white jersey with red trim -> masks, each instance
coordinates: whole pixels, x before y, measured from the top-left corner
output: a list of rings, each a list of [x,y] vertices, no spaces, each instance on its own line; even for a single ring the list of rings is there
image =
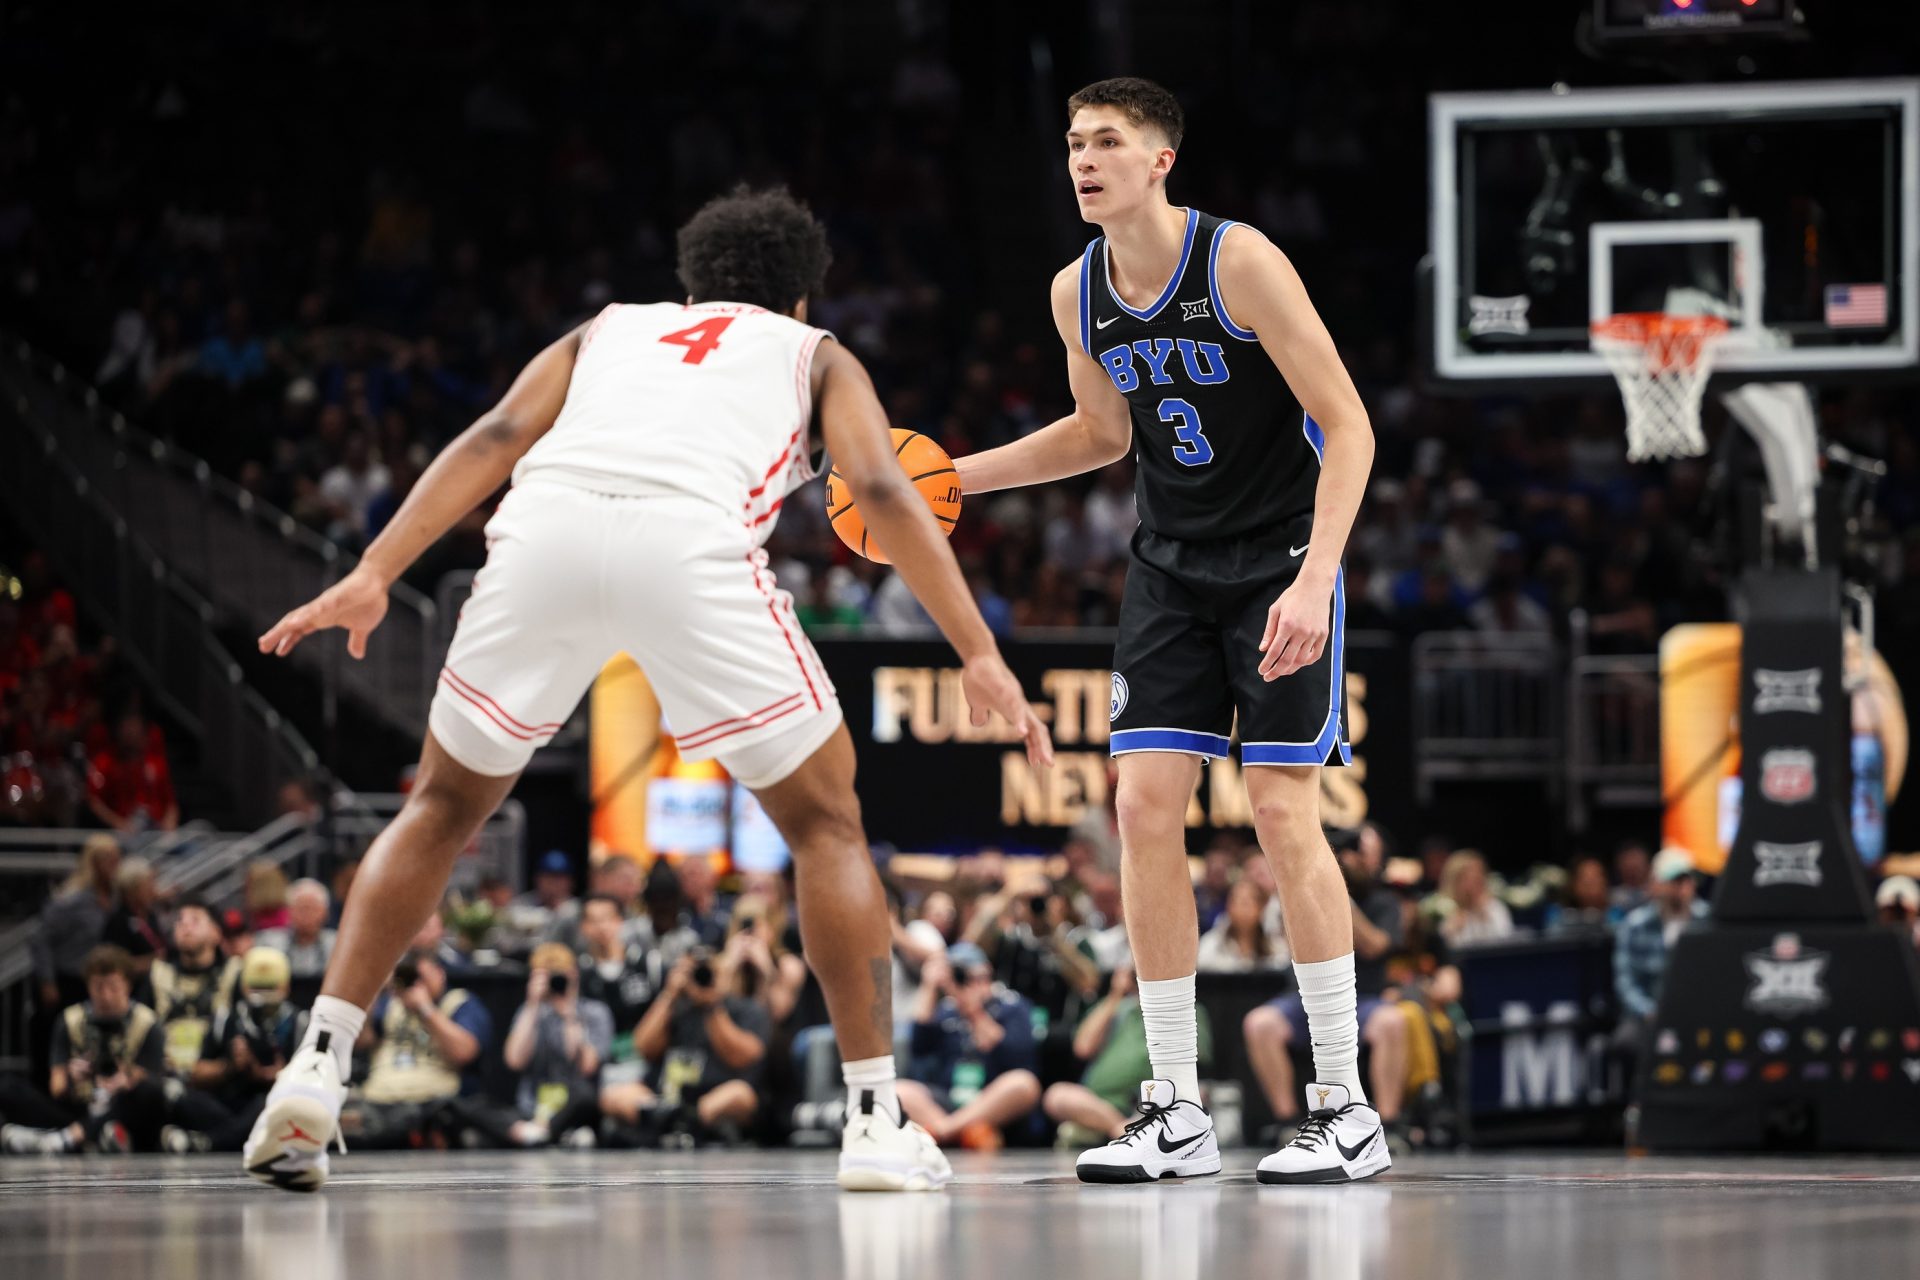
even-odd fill
[[[818,459],[810,453],[811,363],[818,343],[831,334],[779,314],[743,304],[612,304],[602,311],[583,336],[564,407],[553,427],[522,459],[513,473],[516,485],[532,477],[614,495],[684,495],[712,503],[749,527],[754,546],[766,541],[785,496],[815,475]]]

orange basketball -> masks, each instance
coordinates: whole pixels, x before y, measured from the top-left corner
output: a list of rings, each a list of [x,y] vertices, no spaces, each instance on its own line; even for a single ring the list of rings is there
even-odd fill
[[[896,457],[948,536],[956,525],[962,502],[962,492],[952,460],[937,442],[920,433],[901,428],[891,428]],[[892,563],[871,536],[844,479],[836,469],[829,476],[826,488],[826,505],[832,527],[847,547],[880,564]]]

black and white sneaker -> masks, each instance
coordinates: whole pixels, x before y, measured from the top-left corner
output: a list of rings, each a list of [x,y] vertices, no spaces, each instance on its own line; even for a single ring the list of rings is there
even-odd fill
[[[1163,1178],[1202,1176],[1218,1173],[1222,1167],[1211,1116],[1194,1101],[1176,1098],[1173,1082],[1162,1079],[1142,1083],[1140,1113],[1118,1138],[1081,1154],[1075,1167],[1080,1181],[1094,1183],[1137,1183]]]
[[[1308,1115],[1290,1143],[1261,1161],[1257,1170],[1257,1181],[1268,1184],[1309,1184],[1354,1182],[1375,1176],[1392,1166],[1385,1131],[1378,1113],[1368,1104],[1352,1102],[1345,1086],[1314,1083],[1306,1088]]]

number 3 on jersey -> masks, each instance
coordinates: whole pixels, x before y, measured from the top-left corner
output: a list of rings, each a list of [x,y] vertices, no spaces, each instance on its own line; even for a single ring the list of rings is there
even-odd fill
[[[734,320],[730,315],[710,318],[688,328],[664,335],[658,340],[663,343],[678,345],[688,348],[682,359],[684,363],[699,364],[719,345],[721,335]]]
[[[1158,410],[1159,421],[1174,424],[1174,435],[1179,442],[1173,450],[1174,459],[1187,466],[1200,466],[1211,462],[1215,452],[1203,433],[1198,410],[1189,402],[1178,397],[1161,400]]]

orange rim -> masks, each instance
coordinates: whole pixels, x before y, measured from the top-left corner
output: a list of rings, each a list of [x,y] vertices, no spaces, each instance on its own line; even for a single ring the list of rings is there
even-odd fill
[[[1593,338],[1625,347],[1639,347],[1647,353],[1650,364],[1658,368],[1690,367],[1698,363],[1703,348],[1728,333],[1729,323],[1720,317],[1701,315],[1682,316],[1656,312],[1617,313],[1593,322],[1589,329]]]

